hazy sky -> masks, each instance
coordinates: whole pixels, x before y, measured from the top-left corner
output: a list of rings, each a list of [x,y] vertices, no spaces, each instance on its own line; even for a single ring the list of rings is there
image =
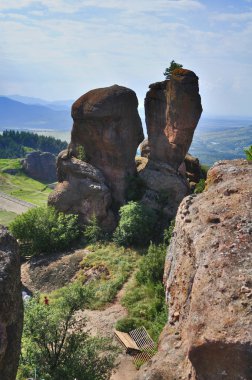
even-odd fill
[[[90,89],[107,86],[117,83],[135,89],[141,106],[149,84],[164,79],[163,72],[172,59],[192,70],[199,76],[200,91],[205,114],[252,116],[252,0],[21,0],[0,0],[0,94],[17,94],[39,97],[51,100],[64,99],[75,99]]]

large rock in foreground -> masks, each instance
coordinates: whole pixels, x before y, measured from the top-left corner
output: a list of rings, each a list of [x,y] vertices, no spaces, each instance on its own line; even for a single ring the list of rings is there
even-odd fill
[[[150,90],[147,92],[145,100],[145,108],[146,122],[148,134],[148,138],[150,147],[150,159],[165,162],[177,169],[183,161],[188,150],[191,144],[194,132],[202,112],[201,99],[199,94],[198,81],[198,77],[191,71],[183,69],[178,69],[173,72],[170,80],[156,83],[150,85]]]
[[[136,171],[134,158],[138,146],[144,138],[141,121],[137,110],[138,102],[135,92],[130,89],[116,85],[111,86],[111,87],[96,89],[90,91],[78,99],[72,106],[72,115],[74,122],[72,130],[70,147],[72,154],[78,157],[78,153],[79,147],[83,147],[86,155],[85,160],[95,167],[101,170],[109,187],[111,188],[113,200],[117,203],[122,204],[125,198],[125,193],[127,182],[127,177],[134,175]]]
[[[22,166],[26,174],[32,178],[40,181],[49,182],[56,182],[56,156],[49,152],[44,152],[36,151],[27,155],[25,159],[22,162]]]
[[[207,183],[208,189],[200,195],[187,197],[182,201],[177,214],[175,231],[168,251],[164,276],[169,310],[169,320],[160,338],[158,354],[146,365],[141,369],[138,380],[224,380],[252,380],[252,274],[251,270],[252,254],[252,214],[251,210],[252,188],[252,165],[244,160],[220,161],[209,171]]]
[[[8,233],[6,228],[0,226],[0,380],[15,380],[18,366],[20,352],[23,316],[23,306],[21,294],[20,265],[17,241]]]

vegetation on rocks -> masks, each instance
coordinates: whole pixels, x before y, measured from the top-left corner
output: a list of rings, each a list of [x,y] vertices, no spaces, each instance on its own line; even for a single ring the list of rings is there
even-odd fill
[[[172,60],[169,67],[165,69],[165,72],[163,74],[168,81],[171,77],[172,73],[175,69],[180,69],[184,66],[181,64],[177,63],[173,60]]]

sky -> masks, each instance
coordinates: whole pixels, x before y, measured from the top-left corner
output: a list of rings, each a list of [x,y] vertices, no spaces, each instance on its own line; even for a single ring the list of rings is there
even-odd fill
[[[252,116],[252,0],[58,0],[0,0],[0,95],[16,94],[43,98],[48,100],[75,99],[91,89],[118,84],[131,88],[136,92],[141,108],[150,83],[164,80],[163,72],[173,59],[198,75],[204,115],[243,116]]]

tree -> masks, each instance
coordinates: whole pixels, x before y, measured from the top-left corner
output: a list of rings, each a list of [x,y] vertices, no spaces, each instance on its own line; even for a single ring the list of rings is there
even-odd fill
[[[114,241],[119,244],[124,246],[137,245],[144,245],[148,243],[151,239],[153,235],[155,225],[157,220],[157,216],[155,211],[144,205],[139,202],[132,201],[127,204],[121,207],[119,212],[120,216],[119,224],[115,231],[114,236]]]
[[[37,208],[33,208],[23,214],[18,216],[10,225],[10,229],[16,239],[19,239],[23,243],[27,243],[30,245],[32,253],[47,253],[62,249],[69,248],[69,244],[80,236],[80,229],[78,223],[78,215],[66,214],[57,211],[52,207],[39,207]]]
[[[172,72],[176,69],[182,68],[184,66],[181,64],[177,63],[173,60],[172,60],[169,67],[165,69],[165,72],[163,74],[168,81],[171,78]]]
[[[71,380],[75,379],[82,380],[108,380],[114,365],[116,349],[108,340],[97,338],[91,338],[87,333],[82,331],[86,321],[78,321],[74,312],[84,305],[87,306],[90,300],[90,296],[88,287],[82,287],[80,284],[76,283],[62,289],[57,300],[52,300],[47,306],[39,301],[39,295],[38,295],[25,304],[25,314],[22,347],[22,352],[17,380],[22,380],[33,375],[35,367],[39,379],[52,380]]]

